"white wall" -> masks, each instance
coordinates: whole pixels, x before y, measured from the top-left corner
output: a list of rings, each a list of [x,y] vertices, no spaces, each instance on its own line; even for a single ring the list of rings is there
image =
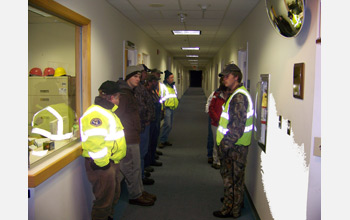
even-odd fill
[[[237,65],[238,59],[238,49],[245,48],[248,41],[248,72],[252,96],[255,100],[255,85],[259,82],[259,74],[271,74],[270,85],[271,96],[269,105],[270,111],[268,117],[270,122],[267,137],[266,155],[254,141],[250,147],[246,175],[246,185],[261,219],[267,220],[272,219],[289,219],[296,210],[287,206],[294,204],[301,204],[299,216],[306,220],[308,180],[313,135],[313,130],[318,128],[319,124],[313,124],[314,100],[319,98],[320,92],[315,91],[315,70],[317,19],[318,1],[307,1],[305,12],[305,22],[301,32],[296,38],[285,38],[277,34],[269,22],[265,7],[265,1],[261,0],[256,7],[238,28],[213,60],[212,66],[218,65],[220,70],[222,59],[227,62],[234,61]],[[305,63],[305,87],[303,100],[293,98],[293,64],[301,62]],[[276,213],[276,199],[272,195],[270,181],[263,181],[267,176],[275,182],[274,190],[279,192],[278,203],[283,204],[280,210],[287,208],[291,212]],[[286,135],[286,128],[278,129],[277,115],[282,115],[284,125],[286,120],[290,120],[292,125],[292,136]],[[319,179],[320,175],[320,163],[310,171],[317,176],[309,174],[314,178]],[[298,195],[302,192],[297,201],[291,201],[290,194]],[[282,181],[288,179],[297,174],[301,177],[285,183]],[[298,189],[293,181],[303,182]],[[262,167],[273,162],[273,168]],[[320,212],[320,207],[316,207],[312,212]],[[314,190],[318,192],[319,183]],[[292,154],[286,148],[294,150]],[[315,199],[320,197],[316,194]],[[206,91],[207,95],[211,91]],[[272,105],[275,100],[275,106]],[[300,170],[296,171],[298,166]]]

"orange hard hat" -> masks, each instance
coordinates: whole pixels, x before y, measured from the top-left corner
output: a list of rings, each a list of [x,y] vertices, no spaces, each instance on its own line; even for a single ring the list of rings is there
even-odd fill
[[[48,67],[46,68],[45,68],[44,72],[44,76],[52,76],[56,73],[55,72],[54,68]]]
[[[35,67],[31,69],[29,73],[30,73],[30,76],[42,76],[42,72],[40,68]]]

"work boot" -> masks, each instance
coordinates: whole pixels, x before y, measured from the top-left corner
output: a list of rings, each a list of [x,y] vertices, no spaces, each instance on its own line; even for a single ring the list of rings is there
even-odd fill
[[[154,162],[153,163],[152,161],[151,166],[162,166],[162,162],[156,161]]]
[[[161,149],[167,146],[172,146],[172,144],[166,141],[167,142],[161,142],[159,146],[160,149],[161,147]]]
[[[162,155],[164,154],[160,151],[156,150],[156,154],[161,156]]]
[[[148,172],[153,172],[154,170],[154,168],[150,166],[146,167],[143,169]]]
[[[173,145],[169,142],[167,141],[162,143],[164,144],[163,145],[167,146],[171,146]]]
[[[145,177],[150,177],[151,175],[151,173],[145,170],[144,171]]]
[[[158,200],[156,199],[158,198],[154,195],[145,191],[143,191],[142,193],[142,197],[143,195],[144,197],[152,199],[154,201]]]
[[[146,206],[150,206],[154,205],[154,201],[145,197],[142,195],[136,199],[129,199],[129,204],[135,205]]]
[[[156,182],[154,180],[146,177],[142,179],[143,185],[152,185]]]

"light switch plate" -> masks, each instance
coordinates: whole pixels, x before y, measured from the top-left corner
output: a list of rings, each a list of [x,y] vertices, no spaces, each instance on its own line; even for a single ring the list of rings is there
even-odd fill
[[[321,157],[321,137],[315,137],[314,140],[314,156],[318,156]]]
[[[291,122],[292,121],[288,120],[287,129],[287,134],[290,135],[291,133]]]

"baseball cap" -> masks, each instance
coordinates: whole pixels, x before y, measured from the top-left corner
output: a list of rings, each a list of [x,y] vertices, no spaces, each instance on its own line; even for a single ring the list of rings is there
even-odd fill
[[[111,95],[116,93],[120,93],[120,87],[118,83],[113,81],[108,80],[101,84],[101,85],[99,89],[100,90],[107,95]]]
[[[155,68],[156,69],[152,69],[151,72],[152,73],[158,73],[162,74],[164,73],[159,70]]]
[[[146,81],[149,82],[153,81],[157,81],[160,79],[158,78],[154,75],[151,74],[147,76]]]
[[[237,65],[233,64],[229,64],[225,66],[224,70],[220,73],[219,72],[219,77],[225,76],[229,74],[229,73],[236,72],[241,72],[241,71]]]

